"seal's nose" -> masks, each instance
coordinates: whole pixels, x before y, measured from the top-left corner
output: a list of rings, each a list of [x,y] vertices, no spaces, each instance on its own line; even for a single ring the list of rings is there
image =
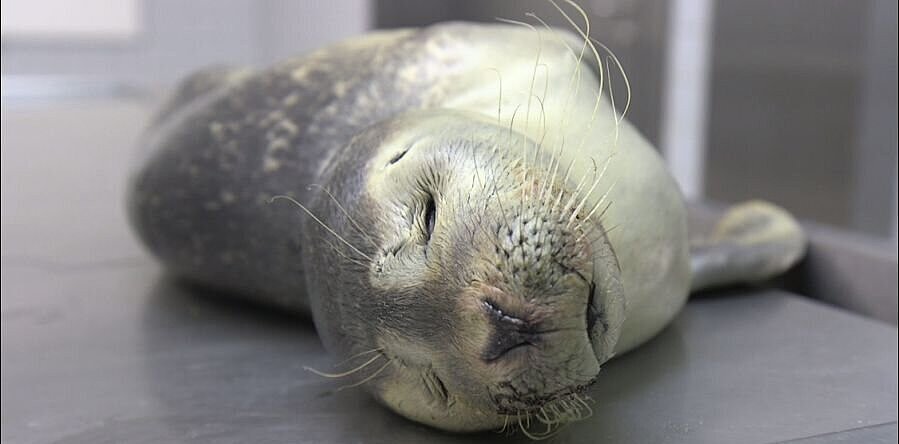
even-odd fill
[[[482,353],[482,359],[486,362],[495,362],[514,349],[536,345],[540,340],[540,333],[536,324],[514,315],[500,307],[494,302],[484,300],[483,305],[489,319],[491,329],[490,338]]]

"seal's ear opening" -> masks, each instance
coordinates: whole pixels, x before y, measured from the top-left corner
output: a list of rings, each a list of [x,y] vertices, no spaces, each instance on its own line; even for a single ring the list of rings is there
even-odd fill
[[[389,160],[388,164],[393,165],[391,164],[395,164],[403,158],[408,152],[411,147],[406,147],[405,149],[401,151],[396,154]]]

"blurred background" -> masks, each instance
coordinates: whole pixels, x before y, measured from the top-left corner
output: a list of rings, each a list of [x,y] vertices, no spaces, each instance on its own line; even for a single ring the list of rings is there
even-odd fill
[[[634,88],[630,119],[660,148],[689,198],[731,203],[757,196],[781,204],[806,221],[847,230],[894,249],[897,241],[897,3],[892,0],[761,0],[581,0],[593,23],[593,34],[619,54]],[[495,17],[522,19],[529,10],[560,27],[565,21],[546,1],[352,0],[313,1],[263,0],[156,0],[5,0],[2,15],[2,87],[4,140],[14,133],[23,116],[15,110],[32,110],[55,104],[64,107],[80,100],[118,101],[121,113],[134,115],[120,123],[135,133],[155,99],[182,76],[201,66],[223,62],[261,66],[370,29],[424,25],[443,20],[495,21]],[[4,190],[4,214],[12,197]],[[4,186],[11,171],[4,160]],[[129,150],[128,138],[123,136],[121,150]]]

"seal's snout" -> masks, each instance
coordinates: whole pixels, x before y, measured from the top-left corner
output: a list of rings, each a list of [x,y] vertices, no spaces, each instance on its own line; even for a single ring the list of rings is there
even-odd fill
[[[472,368],[488,377],[495,386],[491,391],[491,400],[495,409],[502,414],[512,414],[538,408],[551,401],[578,391],[589,385],[597,375],[599,363],[592,350],[588,328],[590,315],[587,306],[590,302],[587,287],[579,277],[568,276],[560,279],[556,288],[528,289],[520,285],[475,283],[466,294],[469,303],[465,305],[483,329],[478,345],[471,357],[481,362]]]
[[[566,354],[575,355],[591,349],[578,345],[587,345],[590,319],[590,310],[586,309],[587,315],[585,319],[583,312],[588,301],[586,297],[579,297],[580,291],[573,291],[557,294],[553,299],[518,297],[492,286],[478,286],[476,307],[487,331],[478,356],[485,364],[511,368],[517,367],[519,363],[539,361],[546,355]]]

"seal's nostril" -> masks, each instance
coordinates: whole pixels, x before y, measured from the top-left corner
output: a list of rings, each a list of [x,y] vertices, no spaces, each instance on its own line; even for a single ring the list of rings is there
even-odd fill
[[[588,300],[586,312],[586,323],[588,332],[592,332],[595,325],[599,317],[599,314],[596,309],[594,303],[595,299],[596,287],[595,282],[591,281],[589,287]]]
[[[494,302],[487,300],[483,301],[484,306],[488,313],[495,322],[499,322],[517,325],[527,325],[526,321],[510,314],[510,312],[501,308]]]
[[[539,340],[539,333],[533,325],[523,319],[510,314],[507,310],[503,309],[493,302],[486,300],[482,302],[488,316],[491,328],[491,332],[489,341],[482,353],[482,359],[487,362],[492,362],[497,360],[513,349],[533,345]]]

